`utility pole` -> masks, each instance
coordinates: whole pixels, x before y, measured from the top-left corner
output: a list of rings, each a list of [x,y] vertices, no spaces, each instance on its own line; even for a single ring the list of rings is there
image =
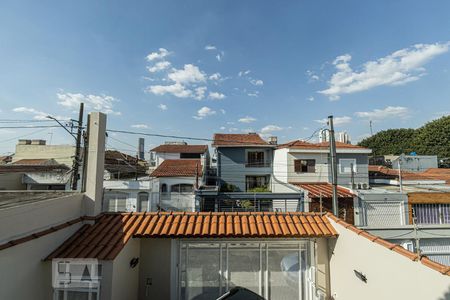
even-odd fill
[[[417,219],[416,217],[414,208],[412,208],[412,214],[414,230],[415,238],[415,246],[416,252],[419,257],[421,256],[420,243],[420,239],[418,231],[419,230],[417,224]]]
[[[333,121],[333,115],[329,116],[328,117],[329,132],[330,146],[331,170],[332,174],[332,189],[333,193],[332,204],[333,214],[338,217],[338,204],[337,181],[337,169],[336,150],[335,137]]]
[[[78,120],[78,125],[76,139],[76,148],[72,171],[72,190],[77,190],[78,186],[79,172],[80,163],[81,159],[80,154],[81,154],[81,150],[82,128],[83,121],[84,107],[84,103],[80,103],[79,115]]]
[[[369,123],[371,136],[373,136],[372,119],[371,121],[370,119]]]
[[[399,175],[399,181],[400,193],[403,193],[402,175],[401,170],[401,163],[402,155],[400,155],[398,161],[398,168],[399,172],[398,177]]]

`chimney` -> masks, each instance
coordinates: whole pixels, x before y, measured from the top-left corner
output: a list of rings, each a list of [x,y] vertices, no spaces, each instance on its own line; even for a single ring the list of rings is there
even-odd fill
[[[277,145],[277,137],[275,136],[270,136],[268,142],[269,144],[273,145]]]
[[[31,139],[31,145],[46,145],[46,140],[37,139],[33,139],[32,141]]]
[[[29,145],[31,144],[31,140],[27,139],[19,139],[18,141],[18,145]]]
[[[145,142],[144,138],[139,138],[138,141],[138,156],[140,160],[144,160],[145,159],[144,142]]]
[[[86,173],[86,190],[85,194],[86,208],[86,214],[90,216],[95,216],[101,213],[102,209],[103,189],[104,166],[105,154],[106,120],[106,114],[98,112],[91,112],[88,117],[88,141]]]

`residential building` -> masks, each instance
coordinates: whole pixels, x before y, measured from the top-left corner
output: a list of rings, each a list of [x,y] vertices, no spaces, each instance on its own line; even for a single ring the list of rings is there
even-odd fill
[[[150,151],[150,166],[152,170],[160,165],[164,160],[169,159],[173,160],[176,159],[200,159],[203,166],[209,166],[209,159],[210,161],[209,153],[207,145],[190,145],[185,142],[166,142],[165,144],[157,146]]]
[[[73,159],[75,154],[75,146],[71,145],[47,145],[45,140],[38,139],[34,140],[20,139],[16,146],[15,153],[12,159],[13,163],[20,160],[25,159],[54,159],[57,163],[66,165],[72,167],[73,163]]]
[[[235,286],[244,287],[268,299],[300,299],[305,300],[328,299],[443,299],[448,295],[450,268],[418,255],[351,225],[329,214],[297,212],[290,213],[280,212],[177,212],[101,213],[102,205],[106,119],[103,113],[91,113],[89,127],[89,151],[85,193],[73,192],[0,192],[0,270],[15,270],[0,279],[0,299],[140,299],[215,299]]]
[[[148,176],[147,176],[136,179],[128,179],[106,180],[104,182],[103,211],[112,212],[132,212],[149,211],[156,210],[151,206],[152,182]]]
[[[240,134],[230,134],[216,133],[212,144],[215,150],[214,157],[216,161],[215,166],[208,174],[215,174],[215,176],[206,176],[207,185],[200,187],[196,193],[201,211],[303,211],[303,194],[297,187],[278,181],[273,172],[273,153],[277,141],[276,137],[271,137],[268,142],[264,140],[256,133]]]
[[[17,160],[13,163],[0,165],[0,190],[65,190],[70,189],[70,168],[66,165],[57,163],[54,159],[20,159],[22,160]]]
[[[151,201],[153,210],[188,211],[195,211],[197,206],[195,202],[195,189],[204,184],[205,167],[202,163],[202,159],[165,159],[150,175],[153,191]]]
[[[401,169],[406,171],[417,172],[422,172],[430,168],[438,168],[438,160],[437,155],[408,155],[403,154],[399,155],[384,155],[385,164],[393,169]]]
[[[345,131],[341,131],[343,132],[335,132],[335,141],[338,142],[347,144],[351,144],[351,140],[350,135]],[[323,129],[319,131],[319,143],[325,142],[329,142],[329,130],[327,129]]]

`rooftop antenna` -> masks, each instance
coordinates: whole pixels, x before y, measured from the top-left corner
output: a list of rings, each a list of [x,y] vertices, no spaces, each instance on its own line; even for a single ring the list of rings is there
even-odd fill
[[[373,136],[373,129],[372,124],[372,120],[370,120],[369,123],[371,136]]]

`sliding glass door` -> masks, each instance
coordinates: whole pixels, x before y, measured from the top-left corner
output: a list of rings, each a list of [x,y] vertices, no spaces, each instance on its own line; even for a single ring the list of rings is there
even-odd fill
[[[179,291],[180,299],[214,299],[236,286],[244,287],[262,296],[266,299],[313,299],[314,289],[314,265],[312,265],[314,252],[313,242],[308,240],[302,241],[270,242],[272,241],[256,242],[249,241],[203,242],[181,242],[180,247]]]

